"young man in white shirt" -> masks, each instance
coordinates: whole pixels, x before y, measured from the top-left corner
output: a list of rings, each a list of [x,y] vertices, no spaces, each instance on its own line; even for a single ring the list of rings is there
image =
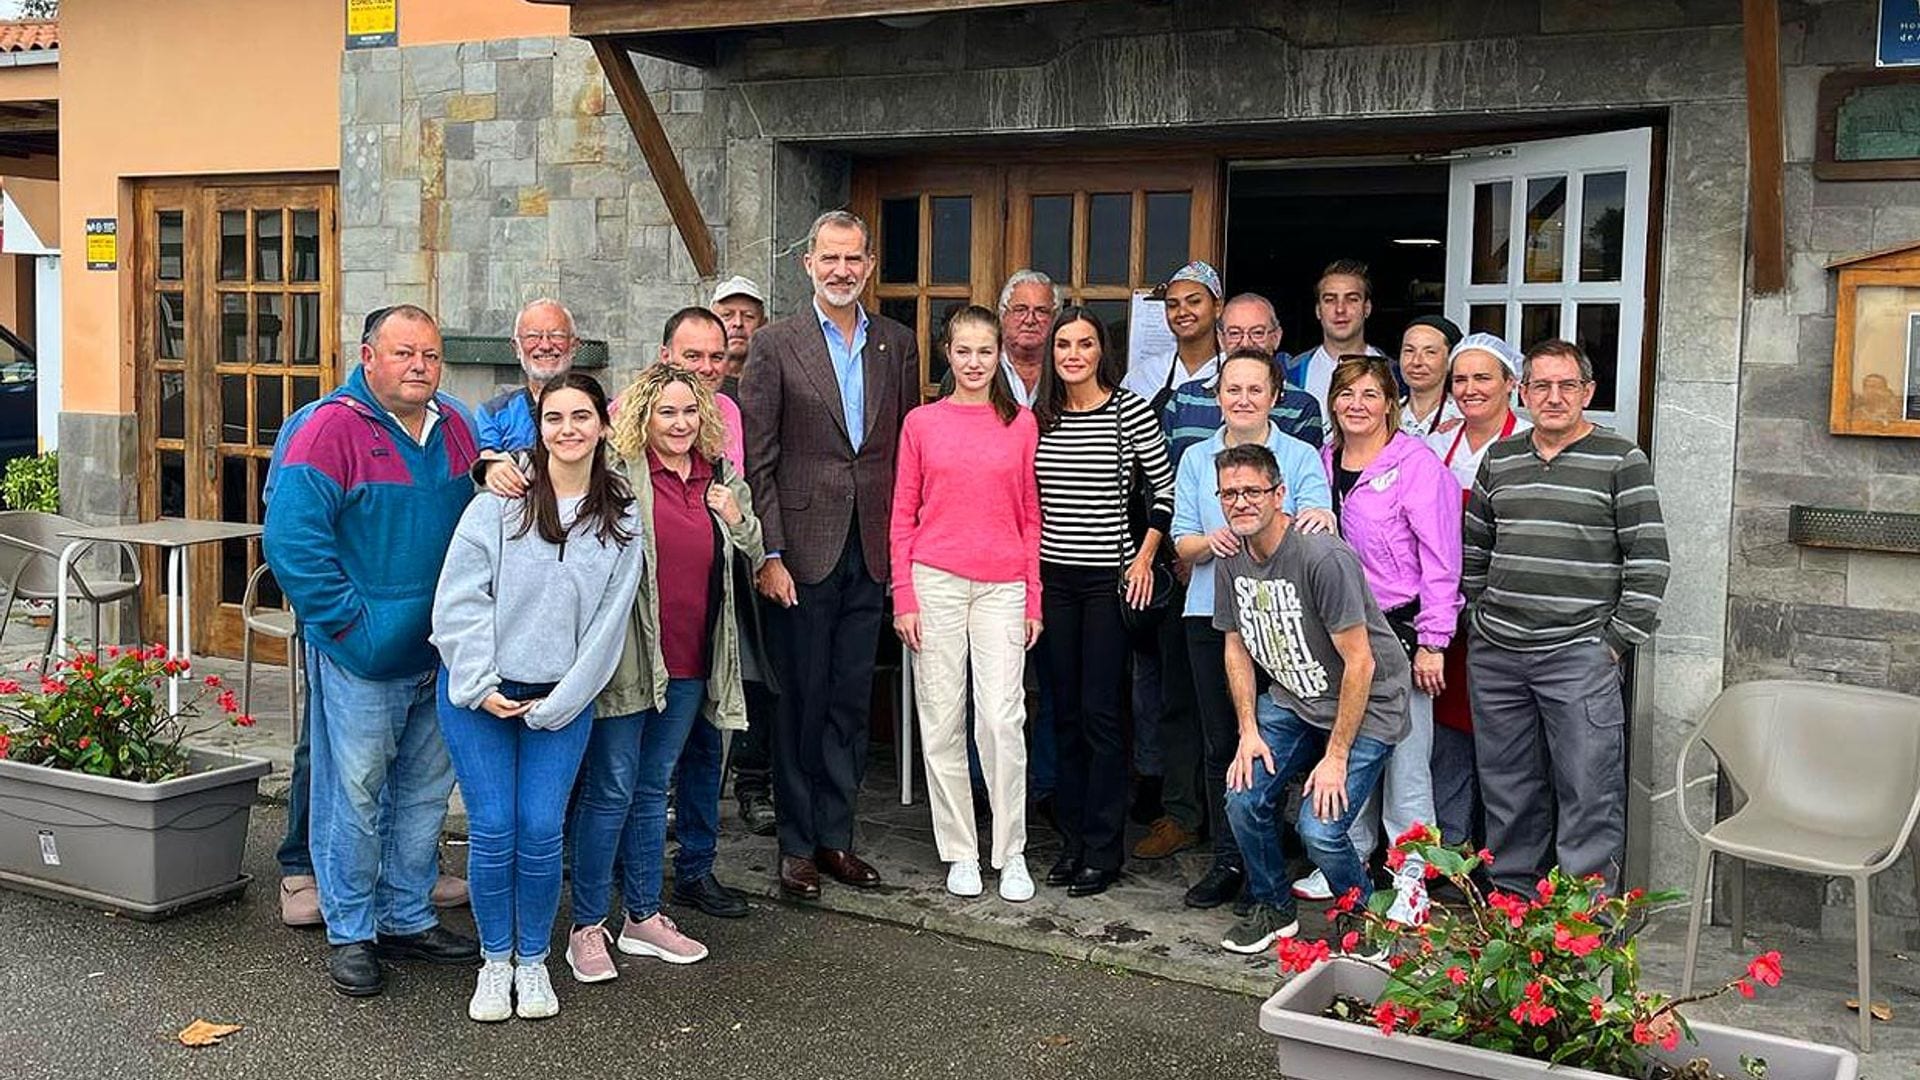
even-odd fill
[[[1337,259],[1324,269],[1316,286],[1315,314],[1322,331],[1322,342],[1315,349],[1296,360],[1288,375],[1290,381],[1311,393],[1321,403],[1325,432],[1335,431],[1326,403],[1333,371],[1343,355],[1385,355],[1365,342],[1365,322],[1372,310],[1370,271],[1365,263],[1354,259]]]

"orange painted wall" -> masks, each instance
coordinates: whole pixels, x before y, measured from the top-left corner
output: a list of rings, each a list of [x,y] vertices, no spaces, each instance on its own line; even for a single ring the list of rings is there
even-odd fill
[[[343,0],[91,0],[63,7],[58,85],[61,102],[61,233],[73,239],[62,265],[64,353],[63,409],[86,412],[133,411],[132,327],[122,320],[123,274],[86,270],[82,247],[86,217],[119,217],[122,265],[127,265],[132,230],[129,180],[142,177],[339,169],[339,81],[345,17]],[[402,45],[566,34],[568,9],[516,0],[399,0]]]

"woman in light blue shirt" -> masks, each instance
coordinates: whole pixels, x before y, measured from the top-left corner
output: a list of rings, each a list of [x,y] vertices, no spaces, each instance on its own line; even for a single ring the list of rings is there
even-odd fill
[[[1213,867],[1185,896],[1188,907],[1210,908],[1236,899],[1245,880],[1241,854],[1223,814],[1225,772],[1238,744],[1238,731],[1224,666],[1224,634],[1213,627],[1215,584],[1213,560],[1233,553],[1240,542],[1228,528],[1216,491],[1215,455],[1228,446],[1259,442],[1271,449],[1281,467],[1285,484],[1285,508],[1301,531],[1332,531],[1334,523],[1330,493],[1317,449],[1281,430],[1269,417],[1279,388],[1272,358],[1258,349],[1240,349],[1230,354],[1219,369],[1216,391],[1225,424],[1217,433],[1185,450],[1177,469],[1172,534],[1178,556],[1191,573],[1183,617],[1204,741],[1206,798],[1215,844]]]

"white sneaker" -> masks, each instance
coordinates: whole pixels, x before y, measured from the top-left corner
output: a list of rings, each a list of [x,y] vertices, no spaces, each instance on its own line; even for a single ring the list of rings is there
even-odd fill
[[[515,979],[514,967],[509,960],[484,961],[477,975],[476,986],[467,1008],[470,1019],[480,1022],[498,1022],[508,1020],[513,1014],[511,995]]]
[[[1294,882],[1291,890],[1294,898],[1313,901],[1328,901],[1334,897],[1322,870],[1315,869],[1311,874]]]
[[[999,895],[1005,901],[1017,903],[1031,900],[1035,894],[1035,888],[1023,855],[1013,855],[1008,861],[1005,867],[1001,870],[999,884]]]
[[[541,1019],[551,1017],[558,1013],[560,1006],[544,962],[518,964],[514,967],[512,976],[516,1000],[516,1014],[523,1019]]]
[[[950,894],[960,897],[976,897],[982,894],[983,888],[979,861],[975,859],[954,861],[950,866],[946,887]]]
[[[1416,926],[1424,924],[1428,918],[1430,903],[1422,875],[1417,869],[1412,873],[1403,872],[1395,876],[1395,900],[1386,913],[1386,918],[1406,926]]]

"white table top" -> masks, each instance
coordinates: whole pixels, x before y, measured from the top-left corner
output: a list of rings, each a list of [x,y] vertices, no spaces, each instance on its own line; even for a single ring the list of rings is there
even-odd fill
[[[258,524],[174,518],[162,518],[153,521],[133,524],[91,527],[64,531],[57,535],[72,540],[117,542],[150,546],[168,549],[224,540],[258,537],[263,533],[263,526]]]

